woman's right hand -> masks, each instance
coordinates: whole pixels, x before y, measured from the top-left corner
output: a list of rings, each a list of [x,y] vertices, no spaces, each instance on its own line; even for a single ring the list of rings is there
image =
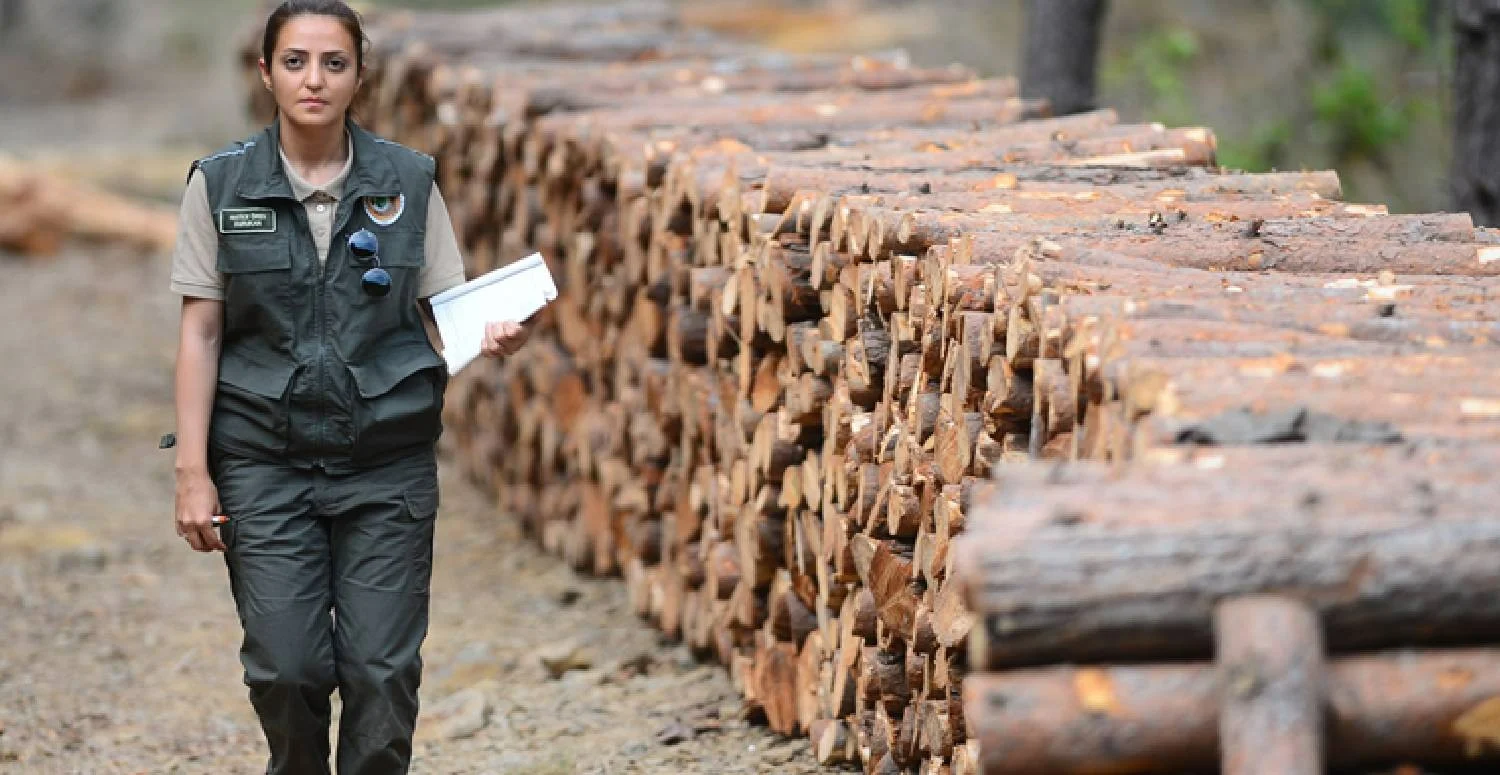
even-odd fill
[[[197,552],[225,551],[226,547],[215,528],[213,519],[221,510],[217,489],[207,471],[184,471],[177,474],[176,501],[176,530]]]

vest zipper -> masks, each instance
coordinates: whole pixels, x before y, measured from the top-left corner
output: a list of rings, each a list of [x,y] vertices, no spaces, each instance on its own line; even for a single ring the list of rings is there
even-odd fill
[[[322,452],[326,444],[326,404],[327,386],[324,351],[326,343],[326,323],[324,319],[325,300],[324,295],[325,262],[318,262],[316,243],[312,236],[310,223],[306,215],[305,204],[293,198],[293,213],[302,230],[305,240],[312,245],[312,259],[316,265],[316,292],[313,299],[314,303],[313,315],[318,327],[318,346],[314,376],[317,399],[314,403],[315,417],[312,434],[313,446],[319,451],[312,463],[320,469],[326,467]]]
[[[316,314],[320,323],[319,330],[319,364],[321,380],[319,423],[320,435],[326,449],[327,443],[326,425],[327,407],[327,352],[328,333],[331,322],[328,318],[327,289],[331,276],[337,274],[336,270],[331,271],[329,266],[341,252],[338,248],[339,236],[343,232],[352,213],[351,203],[357,198],[354,181],[345,179],[346,188],[336,206],[335,217],[330,229],[328,254],[320,261]],[[358,400],[358,387],[351,382],[351,392],[347,398],[349,417],[349,440],[352,447],[355,429],[354,408]],[[318,462],[320,467],[324,464],[320,457]]]

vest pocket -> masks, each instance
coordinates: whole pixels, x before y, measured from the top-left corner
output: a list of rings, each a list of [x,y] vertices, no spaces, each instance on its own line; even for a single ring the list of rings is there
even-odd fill
[[[421,229],[413,227],[401,228],[372,226],[367,228],[371,229],[379,241],[379,258],[381,266],[386,267],[420,268],[424,263],[424,233]],[[353,265],[366,268],[374,265],[374,261],[365,261],[355,257],[350,253],[350,261]]]
[[[272,365],[256,361],[232,351],[221,357],[211,425],[211,436],[218,446],[230,449],[250,449],[261,452],[282,453],[287,449],[289,430],[289,385],[297,366],[289,361]]]
[[[229,237],[220,239],[217,268],[227,274],[241,274],[291,269],[290,240],[276,238],[264,239],[254,239]]]
[[[404,449],[435,442],[441,431],[441,414],[447,378],[445,361],[429,348],[411,348],[387,354],[382,358],[363,364],[347,364],[358,394],[353,404],[353,459],[358,462],[368,462]]]
[[[290,319],[286,310],[292,299],[292,264],[291,241],[285,239],[228,235],[220,237],[216,269],[225,275],[225,316],[227,330],[249,327],[257,327],[289,336]]]

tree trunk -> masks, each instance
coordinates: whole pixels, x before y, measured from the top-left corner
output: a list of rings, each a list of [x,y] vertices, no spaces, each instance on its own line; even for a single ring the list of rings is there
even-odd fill
[[[20,28],[24,18],[23,11],[23,0],[0,0],[0,36],[4,36],[9,33]]]
[[[1470,212],[1477,226],[1495,226],[1500,223],[1500,0],[1454,0],[1455,57],[1454,102],[1454,145],[1451,178],[1451,187],[1455,209]]]
[[[1023,68],[1023,95],[1029,98],[1047,98],[1051,103],[1054,115],[1065,115],[1094,109],[1095,104],[1096,66],[1103,20],[1107,9],[1107,0],[1028,0],[1026,5],[1027,23]]]

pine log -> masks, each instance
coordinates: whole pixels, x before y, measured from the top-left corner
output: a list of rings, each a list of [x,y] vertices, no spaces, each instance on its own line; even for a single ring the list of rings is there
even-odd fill
[[[554,262],[562,291],[524,358],[456,378],[444,418],[462,466],[545,545],[582,569],[625,575],[632,608],[728,667],[749,713],[781,731],[805,730],[819,758],[881,771],[978,772],[980,753],[955,698],[970,667],[1114,655],[1211,655],[1214,607],[1235,596],[1269,591],[1307,599],[1337,652],[1408,642],[1463,642],[1494,637],[1484,569],[1494,455],[1490,450],[1500,399],[1491,394],[1497,240],[1459,215],[1389,216],[1383,206],[1342,203],[1335,173],[1228,174],[1212,167],[1214,137],[1208,129],[1121,124],[1113,111],[1044,119],[1045,105],[1012,100],[1015,83],[958,68],[910,68],[895,56],[773,55],[675,23],[679,12],[653,2],[642,9],[388,17],[375,24],[366,102],[373,128],[434,155],[472,274],[537,249]],[[1425,443],[1328,449],[1304,443],[1326,427],[1380,429]],[[1023,466],[1029,455],[1108,459],[1120,469]],[[1104,770],[1136,766],[1094,755],[1086,732],[1071,747]],[[1451,719],[1472,741],[1484,738],[1484,711]],[[993,467],[1001,474],[997,512],[976,495]],[[1203,757],[1191,766],[1211,769],[1220,735],[1209,723]],[[973,567],[1005,583],[975,592]],[[1274,440],[1274,450],[1223,445]],[[538,19],[570,36],[540,35]],[[1206,711],[1219,709],[1210,678]]]
[[[1317,230],[1309,225],[1317,219],[1280,222],[1285,226],[1275,238],[1265,234],[1249,238],[1233,229],[1198,229],[1133,236],[1078,232],[1079,227],[1050,231],[1032,224],[1024,230],[972,232],[965,234],[966,251],[974,257],[969,262],[999,263],[1005,261],[1039,232],[1065,248],[1094,248],[1177,266],[1215,271],[1275,271],[1290,273],[1377,273],[1384,270],[1398,273],[1491,276],[1500,273],[1500,250],[1486,244],[1407,238],[1396,234],[1366,238],[1355,232],[1342,233],[1336,229]],[[1339,223],[1355,224],[1384,219],[1335,219]]]
[[[1493,481],[1485,472],[1495,447],[1309,445],[1294,453],[1287,449],[1221,449],[1196,457],[1163,456],[1130,469],[1133,475],[1116,479],[1092,464],[1024,473],[1034,484],[1027,486],[1015,466],[1007,469],[990,504],[979,509],[978,528],[959,538],[955,549],[969,604],[983,621],[970,637],[973,664],[993,667],[1059,660],[1205,658],[1212,648],[1212,607],[1228,597],[1274,591],[1303,600],[1320,613],[1330,650],[1484,641],[1500,634],[1500,610],[1471,594],[1495,582],[1493,564],[1482,559],[1500,539],[1500,525],[1492,517]],[[1232,485],[1241,497],[1224,498],[1221,465],[1239,474]]]
[[[177,225],[175,214],[169,210],[106,192],[91,184],[69,180],[43,171],[37,167],[0,155],[0,248],[28,255],[50,255],[60,249],[65,239],[72,238],[95,242],[111,242],[154,252],[168,252],[176,241]]]
[[[1208,770],[1219,764],[1220,732],[1216,722],[1222,680],[1214,665],[1205,663],[1167,663],[1150,665],[1064,666],[969,676],[963,685],[965,712],[972,721],[987,770],[1028,774],[1078,774],[1105,771],[1126,774]],[[1500,752],[1479,723],[1500,696],[1500,653],[1493,649],[1441,651],[1401,651],[1342,657],[1329,662],[1320,698],[1325,714],[1327,762],[1338,767],[1370,767],[1404,760],[1465,765],[1500,760]]]
[[[1323,771],[1323,699],[1325,683],[1323,645],[1316,613],[1302,601],[1271,595],[1261,595],[1225,600],[1215,611],[1216,666],[1220,685],[1220,739],[1222,770],[1227,775],[1316,775]]]

